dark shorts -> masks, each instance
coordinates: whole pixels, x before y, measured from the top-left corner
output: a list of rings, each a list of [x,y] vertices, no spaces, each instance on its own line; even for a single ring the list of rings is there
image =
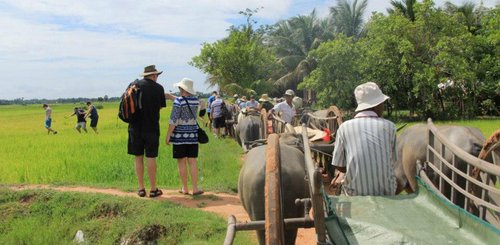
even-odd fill
[[[225,126],[225,118],[223,117],[217,117],[219,118],[214,118],[213,121],[213,127],[216,128],[224,128]]]
[[[199,144],[183,144],[181,145],[173,145],[173,158],[177,159],[182,158],[187,158],[185,157],[192,158],[198,158]]]
[[[204,117],[204,116],[206,113],[206,109],[203,109],[199,111],[199,117]]]
[[[211,116],[210,118],[211,113],[209,112],[207,112],[207,113],[209,120],[211,120]]]
[[[94,117],[96,118],[91,118],[90,127],[97,127],[97,125],[99,117]]]
[[[144,133],[129,131],[128,146],[128,154],[137,156],[144,155],[149,158],[153,158],[158,156],[159,140],[159,134],[153,133]]]

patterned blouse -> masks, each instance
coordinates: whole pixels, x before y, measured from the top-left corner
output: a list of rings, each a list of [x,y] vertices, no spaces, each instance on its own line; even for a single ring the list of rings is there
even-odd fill
[[[198,136],[197,132],[198,128],[195,115],[196,115],[199,104],[198,98],[194,96],[190,96],[188,97],[178,97],[174,100],[173,107],[170,118],[169,124],[176,126],[171,136],[170,141],[171,143],[176,145],[187,144],[198,144]],[[186,98],[188,100],[191,111],[190,111],[186,102]]]

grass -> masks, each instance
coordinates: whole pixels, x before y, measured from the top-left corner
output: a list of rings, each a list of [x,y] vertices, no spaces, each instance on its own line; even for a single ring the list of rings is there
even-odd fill
[[[159,244],[221,244],[225,233],[226,221],[198,210],[183,208],[167,202],[147,201],[139,199],[123,198],[93,194],[59,193],[44,190],[15,192],[0,187],[0,244],[67,244],[71,242],[77,230],[82,230],[88,237],[89,244],[103,244],[120,243],[121,239],[128,239],[149,234],[161,233]],[[61,104],[51,105],[53,112],[53,128],[60,133],[49,136],[44,128],[44,112],[40,105],[22,105],[0,106],[0,156],[0,185],[19,184],[79,185],[112,188],[136,192],[137,182],[134,169],[134,157],[126,154],[127,148],[127,125],[117,119],[118,103],[102,103],[103,109],[99,110],[99,135],[94,134],[89,127],[89,133],[80,134],[74,129],[76,117],[64,118],[73,113],[73,107],[83,107],[83,104]],[[236,192],[243,151],[232,139],[217,140],[209,132],[210,144],[200,145],[199,171],[201,188],[212,191]],[[159,155],[157,159],[157,181],[160,188],[178,189],[180,185],[176,162],[172,157],[172,148],[164,144],[171,104],[161,111],[161,131]],[[436,124],[454,124],[479,127],[487,138],[500,124],[500,119],[451,122],[436,122]],[[253,243],[248,237],[249,232],[239,233],[235,242],[241,244]]]
[[[40,105],[34,105],[24,106],[16,105],[0,107],[0,124],[3,128],[0,132],[0,153],[3,157],[0,163],[0,179],[3,184],[38,183],[61,185],[81,185],[103,187],[113,187],[125,190],[135,190],[137,185],[134,167],[134,157],[127,154],[127,124],[117,120],[118,103],[103,103],[103,109],[99,110],[99,135],[95,135],[89,127],[89,133],[79,134],[74,128],[76,117],[64,118],[73,112],[73,108],[84,104],[73,104],[51,105],[53,112],[53,128],[58,131],[57,135],[48,135],[43,126],[44,112]],[[229,139],[219,140],[209,134],[211,142],[200,146],[199,169],[202,188],[214,191],[236,192],[237,188],[237,180],[239,172],[242,150],[234,141]],[[157,159],[157,183],[162,188],[179,188],[180,184],[177,169],[177,162],[172,157],[172,147],[164,144],[171,104],[161,111],[161,131],[159,155]]]
[[[475,127],[479,129],[487,139],[495,130],[499,129],[500,122],[500,118],[495,118],[493,119],[468,120],[452,121],[434,121],[432,122],[436,125],[455,125]],[[413,125],[417,124],[418,123],[428,123],[423,121],[421,122],[414,122],[406,123],[408,124],[398,133],[401,133],[406,129]],[[397,128],[405,124],[404,122],[397,122],[396,125]]]
[[[13,192],[0,188],[0,244],[70,244],[77,230],[82,230],[88,237],[89,244],[106,244],[121,243],[121,239],[133,239],[148,233],[160,232],[158,244],[222,244],[225,235],[226,221],[222,218],[193,209],[182,208],[168,202],[149,201],[90,194],[56,193],[42,190],[34,191]],[[134,157],[127,154],[127,124],[117,120],[118,103],[103,103],[99,113],[98,136],[88,127],[89,132],[80,134],[74,129],[76,117],[64,118],[73,113],[73,107],[83,107],[83,104],[61,104],[51,105],[53,112],[53,128],[58,131],[57,135],[48,135],[44,127],[44,111],[40,105],[22,105],[0,106],[0,156],[0,185],[25,184],[78,185],[121,189],[127,191],[137,191],[137,183],[134,167]],[[237,182],[243,151],[232,139],[219,140],[209,133],[210,143],[200,146],[199,168],[200,186],[204,190],[228,192],[233,193],[237,191]],[[160,188],[176,189],[180,187],[176,161],[172,157],[172,147],[164,144],[171,107],[170,103],[167,108],[161,111],[161,132],[159,154],[157,161],[157,183]],[[238,233],[236,240],[237,244],[249,244],[254,243],[249,232]]]
[[[98,194],[66,193],[47,190],[36,190],[14,191],[4,188],[0,188],[0,243],[5,244],[72,244],[77,231],[83,231],[85,244],[122,244],[126,241],[130,244],[137,244],[141,242],[158,242],[156,244],[223,244],[226,228],[225,221],[216,215],[193,209],[184,208],[178,205],[162,201],[145,201],[141,199],[120,197]],[[235,244],[251,244],[252,242],[247,233],[239,233],[235,240]]]

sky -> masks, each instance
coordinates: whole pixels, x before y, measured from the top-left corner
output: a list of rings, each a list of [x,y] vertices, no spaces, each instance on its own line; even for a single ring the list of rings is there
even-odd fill
[[[158,82],[168,91],[178,91],[172,85],[185,77],[195,80],[195,90],[205,93],[214,89],[206,87],[206,74],[188,64],[193,57],[199,54],[202,42],[212,43],[227,36],[229,26],[242,24],[246,19],[237,12],[247,9],[263,7],[256,15],[257,24],[269,24],[301,14],[309,14],[313,9],[317,10],[320,16],[327,16],[330,7],[335,5],[336,0],[159,0],[140,1],[126,0],[40,0],[36,1],[22,0],[0,0],[0,87],[0,99],[14,99],[18,98],[31,99],[53,99],[57,98],[119,96],[130,82],[138,78],[146,66],[155,64],[158,70],[165,71],[160,76]],[[368,0],[367,17],[374,11],[383,12],[390,6],[390,0]],[[499,0],[483,0],[483,4],[488,7],[499,4]],[[437,6],[441,6],[445,0],[435,0]],[[450,0],[456,4],[463,4],[463,0]],[[479,0],[471,0],[479,4]]]

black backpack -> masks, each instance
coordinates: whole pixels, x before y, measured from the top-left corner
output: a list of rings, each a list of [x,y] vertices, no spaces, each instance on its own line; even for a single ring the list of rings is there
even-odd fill
[[[124,93],[122,94],[119,106],[118,117],[123,121],[127,123],[135,122],[139,119],[140,111],[142,108],[142,102],[141,104],[142,97],[142,93],[139,87],[138,83],[139,79],[137,79],[128,85]]]
[[[226,119],[231,119],[232,117],[232,116],[225,103],[226,102],[222,102],[221,107],[222,116]]]

